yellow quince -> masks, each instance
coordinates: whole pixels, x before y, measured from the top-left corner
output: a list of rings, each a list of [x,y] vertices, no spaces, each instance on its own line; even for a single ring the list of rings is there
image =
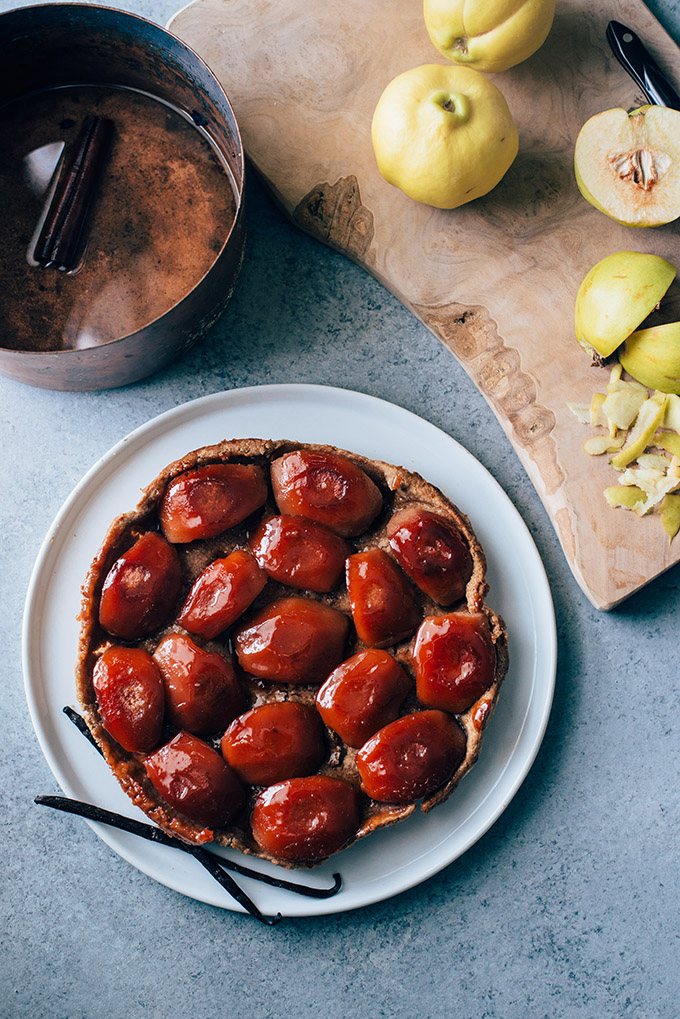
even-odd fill
[[[379,170],[384,178],[415,200],[438,208],[453,209],[486,194],[498,184],[514,160],[518,150],[518,135],[513,119],[503,95],[486,77],[471,68],[428,64],[404,72],[391,81],[378,101],[372,121],[372,141]]]
[[[543,44],[551,28],[555,10],[555,0],[424,0],[423,12],[427,29],[433,43],[442,54],[454,63],[467,65],[479,70],[490,72],[501,72],[527,59]]]

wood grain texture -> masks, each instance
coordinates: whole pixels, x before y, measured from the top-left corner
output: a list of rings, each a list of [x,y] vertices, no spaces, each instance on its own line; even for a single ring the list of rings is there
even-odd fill
[[[608,508],[602,493],[616,479],[606,457],[588,458],[581,446],[590,433],[566,408],[567,401],[588,403],[594,390],[604,391],[608,370],[592,368],[573,337],[573,305],[577,287],[590,266],[609,253],[629,249],[653,252],[678,262],[678,225],[650,230],[627,229],[599,213],[581,198],[573,176],[573,146],[580,127],[591,115],[613,106],[633,107],[642,97],[612,56],[604,37],[607,20],[616,19],[636,30],[677,87],[680,51],[640,0],[612,0],[605,13],[594,0],[559,0],[554,26],[542,50],[524,64],[492,78],[505,95],[520,132],[520,154],[502,182],[489,195],[455,211],[440,211],[415,203],[380,178],[369,141],[372,112],[383,89],[395,75],[418,64],[443,62],[427,37],[419,1],[394,0],[389,4],[351,0],[310,5],[302,0],[199,0],[174,17],[169,27],[197,50],[218,75],[235,109],[246,151],[289,215],[300,227],[364,266],[424,322],[456,356],[494,410],[545,505],[578,583],[596,607],[608,610],[680,559],[680,538],[670,545],[655,514],[640,520],[630,512]]]

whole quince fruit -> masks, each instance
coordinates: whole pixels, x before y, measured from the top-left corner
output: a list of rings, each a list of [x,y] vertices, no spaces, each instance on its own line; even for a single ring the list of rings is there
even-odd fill
[[[662,225],[680,217],[680,111],[658,106],[645,106],[629,113],[620,108],[605,111],[589,119],[581,129],[576,141],[574,160],[576,180],[582,195],[596,208],[624,225],[643,227]]]
[[[635,331],[626,341],[625,345],[619,356],[623,368],[634,378],[649,388],[665,393],[680,394],[680,322],[674,322]]]
[[[587,350],[593,349],[602,357],[608,357],[631,335],[661,300],[676,275],[676,267],[660,256],[632,251],[623,251],[608,256],[596,264],[588,273],[579,287],[575,304],[575,330],[578,341]]]
[[[454,63],[468,65],[476,69],[489,72],[501,72],[527,59],[543,44],[551,28],[555,10],[555,0],[424,0],[423,12],[426,26],[432,42],[441,53]]]
[[[422,65],[399,75],[389,84],[378,101],[372,121],[372,141],[379,169],[384,178],[415,200],[441,209],[453,209],[486,194],[498,184],[514,160],[518,150],[517,130],[506,102],[500,91],[480,73],[469,68],[438,65]]]

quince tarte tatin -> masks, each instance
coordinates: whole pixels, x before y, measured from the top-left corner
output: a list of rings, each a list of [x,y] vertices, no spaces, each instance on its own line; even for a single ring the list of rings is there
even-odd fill
[[[440,491],[413,472],[328,446],[244,438],[202,448],[169,465],[145,490],[137,508],[113,521],[84,583],[76,689],[84,716],[113,773],[132,801],[163,829],[194,844],[211,841],[288,866],[311,866],[377,829],[411,815],[420,799],[423,812],[446,800],[479,755],[482,737],[508,667],[505,624],[486,604],[485,556],[468,520]]]

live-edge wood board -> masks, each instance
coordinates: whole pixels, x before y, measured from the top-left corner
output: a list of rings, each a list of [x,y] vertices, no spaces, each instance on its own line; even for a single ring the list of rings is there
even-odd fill
[[[640,0],[600,4],[591,0],[558,0],[554,25],[544,46],[529,61],[492,78],[506,98],[520,133],[519,156],[501,183],[489,195],[455,211],[438,211],[411,201],[379,176],[369,136],[374,106],[387,83],[400,72],[424,63],[445,63],[426,36],[420,0],[254,0],[198,0],[175,16],[168,27],[196,50],[219,77],[234,107],[247,154],[289,215],[303,229],[357,261],[394,293],[456,356],[493,409],[545,505],[577,581],[596,607],[608,610],[680,559],[680,535],[670,544],[655,513],[643,518],[607,506],[602,491],[617,479],[606,457],[589,457],[581,447],[591,432],[573,417],[566,402],[586,403],[607,384],[608,370],[593,368],[573,337],[573,305],[578,285],[589,268],[606,254],[631,249],[661,254],[679,265],[678,225],[643,230],[623,227],[592,208],[578,193],[573,172],[573,147],[580,127],[591,116],[610,107],[639,105],[642,96],[612,56],[605,38],[606,23],[613,18],[636,30],[677,87],[680,73],[680,51]]]

